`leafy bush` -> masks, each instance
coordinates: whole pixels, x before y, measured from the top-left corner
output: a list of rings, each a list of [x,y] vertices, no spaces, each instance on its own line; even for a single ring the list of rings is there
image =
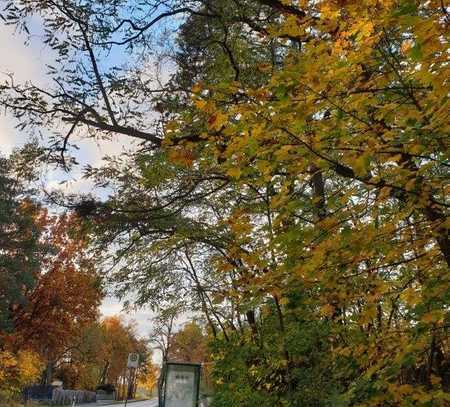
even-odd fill
[[[22,388],[27,385],[31,384],[37,380],[42,372],[43,364],[38,355],[29,351],[20,351],[17,355],[7,351],[0,351],[0,397],[1,405],[8,405],[5,403],[12,403],[20,398]]]

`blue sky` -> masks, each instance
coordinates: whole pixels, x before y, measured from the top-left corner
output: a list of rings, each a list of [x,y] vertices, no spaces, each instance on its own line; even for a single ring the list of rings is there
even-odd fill
[[[0,81],[4,81],[1,77],[5,72],[14,73],[15,78],[18,82],[30,80],[45,86],[49,82],[45,75],[45,64],[52,56],[51,51],[36,39],[32,40],[29,46],[24,45],[25,38],[18,34],[14,34],[13,28],[0,24],[0,49],[3,55],[8,57],[0,59]],[[49,168],[42,175],[42,183],[47,189],[64,188],[69,191],[80,192],[87,192],[94,191],[92,184],[87,180],[81,178],[82,165],[89,164],[95,166],[101,164],[103,155],[115,155],[126,149],[132,148],[132,140],[123,138],[110,141],[79,140],[77,143],[80,149],[76,156],[80,164],[72,173],[66,174]],[[6,156],[10,154],[13,149],[22,145],[27,141],[28,135],[15,130],[16,121],[4,111],[0,111],[0,154]],[[128,320],[132,319],[136,321],[139,334],[143,336],[148,335],[151,329],[149,320],[151,313],[147,310],[124,313],[124,317]],[[101,307],[102,314],[106,316],[122,313],[122,304],[115,298],[106,298]],[[59,185],[62,180],[70,180],[69,184],[63,186]]]
[[[26,38],[22,35],[14,32],[14,28],[5,26],[0,22],[0,49],[3,57],[0,61],[0,81],[5,80],[1,77],[6,73],[13,73],[16,82],[20,83],[29,80],[43,88],[52,88],[52,81],[45,76],[46,64],[53,64],[55,55],[42,41],[42,30],[38,19],[33,18],[29,26],[31,33],[31,38],[28,45],[24,45]],[[55,189],[61,189],[67,192],[105,194],[105,192],[98,191],[89,180],[82,178],[83,166],[88,164],[94,167],[102,165],[102,158],[107,155],[111,156],[118,155],[123,151],[135,148],[138,142],[126,137],[117,137],[109,141],[88,139],[81,139],[73,140],[80,149],[71,151],[79,164],[69,173],[51,168],[46,168],[42,171],[41,182],[43,187],[48,191]],[[100,311],[105,316],[122,314],[125,320],[135,320],[138,334],[143,337],[148,336],[151,331],[151,311],[145,309],[134,311],[123,311],[123,305],[117,298],[108,297],[103,301]],[[16,121],[7,113],[0,111],[0,155],[8,156],[12,150],[24,144],[28,139],[28,135],[15,129]],[[99,63],[100,69],[104,72],[114,65],[120,65],[126,61],[127,55],[116,47]],[[166,27],[173,35],[183,18],[181,14],[167,22]],[[163,82],[168,79],[173,69],[172,65],[166,62],[158,73]],[[156,70],[150,59],[148,74],[153,75]],[[159,45],[163,47],[172,42],[171,33],[169,37],[165,36],[165,43]],[[154,356],[155,362],[160,362],[160,355],[156,352]],[[179,319],[179,325],[186,321],[187,315]],[[162,28],[158,27],[157,32],[161,33]],[[60,181],[68,181],[62,185]]]

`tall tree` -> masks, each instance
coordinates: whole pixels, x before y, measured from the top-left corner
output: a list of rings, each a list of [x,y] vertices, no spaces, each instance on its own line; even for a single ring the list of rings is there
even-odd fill
[[[125,398],[130,388],[134,391],[129,381],[135,379],[130,376],[127,366],[127,362],[129,353],[139,353],[142,366],[149,362],[151,357],[151,351],[146,341],[138,338],[133,323],[125,323],[120,316],[106,317],[102,322],[102,328],[105,333],[105,340],[102,346],[103,359],[100,380],[100,384],[113,384],[116,388],[118,399]]]
[[[81,327],[81,333],[72,340],[64,355],[64,360],[58,366],[54,375],[62,380],[68,388],[86,389],[94,391],[100,386],[115,386],[118,397],[123,397],[128,386],[130,377],[126,366],[128,354],[136,352],[140,354],[140,366],[137,373],[137,377],[148,377],[149,382],[154,368],[151,359],[151,350],[146,341],[138,338],[133,324],[126,324],[120,316],[112,316]]]
[[[26,303],[14,309],[13,318],[15,331],[11,339],[12,347],[16,349],[30,348],[35,350],[47,360],[46,383],[51,380],[54,367],[64,356],[66,351],[76,340],[85,325],[91,323],[97,318],[99,305],[103,294],[99,278],[92,262],[86,255],[86,242],[77,231],[79,224],[77,218],[66,215],[56,217],[44,216],[43,224],[46,232],[47,245],[52,246],[52,252],[43,259],[43,268],[36,276],[36,286],[26,292]]]
[[[0,286],[0,330],[13,329],[14,325],[11,318],[11,313],[16,307],[25,302],[25,292],[34,286],[36,275],[40,269],[42,258],[45,252],[45,247],[39,243],[42,231],[38,223],[39,211],[37,206],[26,197],[24,188],[11,171],[11,163],[0,157]]]
[[[208,361],[207,337],[203,331],[202,327],[194,321],[191,321],[187,323],[173,335],[172,342],[168,354],[168,360],[172,361],[190,363],[203,363]]]

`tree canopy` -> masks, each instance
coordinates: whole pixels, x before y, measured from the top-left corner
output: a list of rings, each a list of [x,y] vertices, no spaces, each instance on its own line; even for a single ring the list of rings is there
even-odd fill
[[[25,129],[45,128],[48,134],[44,151],[48,159],[70,168],[69,149],[75,134],[91,137],[125,136],[141,140],[140,148],[118,157],[110,157],[103,168],[86,168],[86,175],[112,191],[107,200],[70,198],[70,204],[86,221],[92,247],[110,268],[110,279],[119,296],[135,292],[137,304],[165,310],[174,304],[202,313],[209,327],[214,376],[217,386],[215,406],[294,405],[322,406],[443,405],[449,401],[449,285],[450,245],[448,212],[449,202],[449,62],[448,43],[449,9],[441,1],[383,0],[311,1],[305,0],[81,1],[55,1],[9,0],[2,14],[6,22],[30,31],[30,18],[39,14],[44,30],[44,41],[57,54],[55,66],[47,67],[55,87],[43,89],[31,83],[17,84],[10,78],[0,89],[0,103],[16,115]],[[150,71],[155,60],[172,71],[166,80]]]
[[[11,310],[23,302],[26,290],[34,286],[36,273],[39,268],[46,249],[40,241],[42,231],[37,221],[39,216],[38,209],[34,203],[26,199],[25,188],[15,176],[11,168],[11,163],[5,159],[0,157],[0,281],[0,329],[12,329]]]

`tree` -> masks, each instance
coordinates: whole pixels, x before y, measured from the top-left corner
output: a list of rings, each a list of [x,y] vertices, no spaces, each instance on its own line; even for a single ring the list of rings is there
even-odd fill
[[[99,381],[99,384],[113,384],[116,389],[118,399],[124,399],[130,388],[130,376],[127,367],[127,362],[129,353],[139,353],[141,362],[144,366],[150,361],[151,353],[146,341],[138,338],[136,334],[134,324],[126,324],[121,317],[115,316],[106,318],[102,322],[102,328],[104,331],[104,338],[101,351],[102,357]]]
[[[41,373],[42,361],[37,354],[29,351],[21,351],[16,354],[14,354],[8,351],[0,351],[0,400],[3,402],[13,402],[21,393],[24,386],[32,384],[38,379]]]
[[[86,243],[80,235],[75,235],[78,222],[76,218],[65,215],[55,218],[44,215],[44,224],[46,228],[47,245],[52,246],[53,252],[44,258],[43,263],[44,268],[36,277],[36,286],[26,293],[26,303],[14,309],[13,318],[15,333],[10,339],[12,349],[33,349],[47,361],[47,367],[44,379],[47,383],[51,381],[55,365],[60,362],[82,331],[83,327],[95,321],[102,296],[100,281],[93,264],[85,254]]]
[[[42,258],[45,253],[45,247],[39,243],[42,231],[38,223],[39,209],[32,201],[28,200],[19,179],[15,178],[11,170],[11,163],[0,157],[0,286],[0,330],[11,330],[15,328],[11,318],[11,314],[14,308],[24,303],[26,291],[32,288],[35,283],[35,277],[39,270]]]
[[[150,341],[156,345],[156,349],[160,351],[162,357],[163,363],[167,362],[171,353],[173,338],[175,334],[175,326],[176,320],[179,315],[179,310],[176,308],[171,307],[171,308],[164,310],[153,319],[153,326],[152,331],[150,337]]]
[[[86,127],[94,134],[113,133],[144,139],[143,150],[112,162],[101,170],[89,169],[87,174],[117,189],[108,202],[83,202],[77,206],[90,221],[99,251],[114,246],[118,271],[113,273],[114,283],[123,293],[138,286],[138,303],[158,306],[158,293],[172,301],[181,296],[204,312],[213,336],[214,373],[218,386],[216,405],[316,405],[399,405],[403,403],[441,405],[448,400],[448,276],[449,256],[448,193],[448,11],[440,1],[239,1],[156,2],[131,14],[123,11],[134,2],[117,2],[108,8],[102,3],[65,2],[61,5],[24,0],[8,11],[7,20],[20,25],[31,12],[42,14],[52,40],[54,28],[61,34],[52,44],[68,68],[56,93],[9,83],[3,87],[3,104],[32,125],[51,124],[63,119],[69,124],[66,134],[56,136],[54,152],[65,151],[74,130]],[[153,30],[162,19],[184,15],[178,31],[176,52],[171,53],[178,69],[166,86],[153,89],[145,79],[145,69],[113,70],[103,75],[96,60],[104,60],[105,52],[122,45],[130,54],[156,51],[153,40],[163,30]],[[160,114],[152,132],[144,107],[153,104]],[[101,22],[94,17],[101,9],[106,17]],[[69,67],[81,62],[83,73]]]
[[[445,201],[441,174],[447,172],[442,147],[418,147],[420,154],[411,150],[423,142],[422,130],[432,116],[436,126],[435,140],[442,138],[446,119],[434,109],[445,84],[434,82],[431,89],[422,65],[417,71],[418,55],[401,49],[405,36],[413,36],[412,45],[425,39],[419,26],[428,24],[439,32],[443,29],[437,5],[406,9],[396,3],[381,7],[384,18],[375,21],[366,4],[340,5],[305,3],[305,10],[272,1],[284,16],[270,27],[272,38],[279,39],[286,34],[296,37],[299,44],[289,43],[281,66],[268,62],[259,66],[260,71],[273,73],[267,85],[259,88],[243,83],[204,83],[196,87],[199,96],[193,101],[205,115],[177,118],[177,124],[171,127],[174,149],[186,138],[187,127],[191,122],[199,123],[205,143],[184,142],[188,153],[199,158],[192,164],[217,169],[217,162],[207,162],[206,157],[217,157],[222,171],[233,179],[239,190],[253,189],[259,196],[251,200],[254,205],[239,204],[230,218],[236,243],[230,254],[246,272],[247,297],[260,304],[272,296],[274,313],[278,315],[281,364],[288,366],[277,392],[292,400],[292,385],[299,389],[301,378],[292,377],[290,372],[301,366],[289,344],[295,337],[289,322],[302,308],[311,311],[307,319],[332,321],[327,344],[340,343],[337,361],[360,345],[362,354],[353,358],[364,373],[361,377],[356,370],[343,380],[349,390],[340,396],[347,402],[398,402],[397,389],[411,399],[433,399],[440,404],[439,385],[433,392],[431,383],[418,378],[432,355],[439,354],[440,362],[428,371],[440,372],[446,341],[439,333],[439,351],[435,346],[435,329],[445,332],[446,311],[440,296],[428,297],[432,291],[423,278],[432,263],[435,274],[427,281],[445,280],[448,268],[445,218]],[[249,388],[275,385],[271,375],[280,373],[274,360],[263,370],[249,358],[246,366],[258,368]],[[253,326],[254,344],[260,346],[266,327],[253,316],[248,321]],[[235,391],[228,393],[238,404],[253,405],[257,403],[249,390],[240,400]],[[421,351],[405,350],[402,344],[411,339]],[[435,43],[427,57],[442,55],[442,48]],[[417,323],[422,324],[424,337],[417,342]],[[227,297],[241,296],[242,282],[237,293],[228,293]],[[295,298],[309,296],[308,302],[303,304]],[[320,402],[325,403],[331,395],[322,394]],[[414,358],[414,366],[405,367],[409,358]],[[392,359],[399,360],[397,368],[392,368]],[[362,361],[369,348],[369,361]],[[418,94],[425,104],[414,101]],[[299,308],[291,316],[293,304]],[[429,387],[426,392],[419,382]],[[365,334],[359,339],[358,330]],[[272,359],[265,355],[266,364]]]
[[[194,321],[190,321],[183,326],[182,329],[178,330],[173,336],[167,359],[171,361],[190,363],[202,363],[208,361],[207,346],[207,337],[204,333],[201,326]]]
[[[150,361],[145,367],[138,377],[137,382],[137,392],[144,390],[146,397],[153,396],[156,388],[158,375],[159,375],[159,371],[157,367]]]
[[[146,341],[139,339],[135,332],[133,324],[126,324],[120,316],[113,316],[101,320],[97,320],[92,323],[81,328],[81,333],[72,340],[64,356],[64,360],[59,364],[55,372],[55,376],[61,379],[67,387],[78,389],[87,389],[93,391],[100,387],[111,386],[115,388],[119,398],[124,397],[129,384],[130,376],[126,365],[129,353],[139,352],[141,365],[138,370],[136,376],[144,381],[150,381],[154,367],[151,361],[151,352]]]
[[[446,311],[440,296],[433,296],[427,282],[445,279],[442,291],[447,284],[448,267],[445,218],[447,213],[441,175],[447,171],[442,147],[423,146],[423,129],[432,121],[437,125],[434,141],[442,139],[446,120],[434,107],[446,84],[425,79],[430,65],[418,67],[417,62],[442,55],[441,45],[430,45],[428,57],[405,49],[405,36],[412,38],[411,47],[429,38],[418,28],[427,24],[438,32],[442,30],[441,12],[435,4],[411,9],[395,4],[380,6],[383,17],[376,21],[365,4],[330,5],[326,3],[306,3],[304,9],[273,2],[284,16],[270,27],[274,39],[286,34],[296,37],[301,48],[290,42],[281,67],[271,64],[260,64],[259,69],[273,74],[265,87],[257,88],[242,83],[202,83],[196,89],[199,95],[193,101],[205,115],[177,118],[177,125],[171,127],[174,149],[186,138],[186,123],[199,122],[205,143],[183,144],[191,155],[199,157],[193,164],[217,168],[216,162],[209,163],[204,157],[217,157],[223,172],[231,177],[240,190],[253,189],[259,196],[254,206],[239,204],[230,218],[237,238],[229,257],[240,260],[241,268],[249,271],[249,298],[260,303],[272,296],[281,334],[279,340],[285,365],[289,367],[278,390],[292,400],[292,383],[299,387],[299,378],[290,377],[290,371],[301,366],[294,358],[295,349],[289,349],[289,342],[295,337],[289,329],[290,304],[302,305],[294,298],[308,293],[312,319],[332,321],[329,343],[340,343],[337,360],[359,345],[363,353],[353,359],[365,373],[361,376],[355,371],[343,381],[357,386],[340,396],[347,402],[398,402],[397,390],[412,400],[431,399],[440,404],[439,386],[433,391],[431,382],[417,377],[437,351],[440,361],[427,372],[440,372],[446,341],[440,333],[436,349],[435,329],[443,333],[446,328]],[[264,326],[260,323],[253,330],[256,345],[264,335]],[[273,383],[263,370],[251,384],[255,387],[262,378],[271,387]],[[413,339],[420,353],[402,346]],[[424,328],[422,340],[416,336],[417,322]],[[251,399],[235,399],[236,403],[252,405]],[[424,279],[432,264],[435,275]],[[396,368],[392,368],[392,359],[400,361]],[[370,349],[368,362],[362,355]],[[405,365],[414,358],[414,367]],[[359,340],[358,329],[365,334]],[[322,395],[321,402],[332,396]],[[248,322],[255,324],[254,315]],[[410,309],[405,316],[401,310]]]

